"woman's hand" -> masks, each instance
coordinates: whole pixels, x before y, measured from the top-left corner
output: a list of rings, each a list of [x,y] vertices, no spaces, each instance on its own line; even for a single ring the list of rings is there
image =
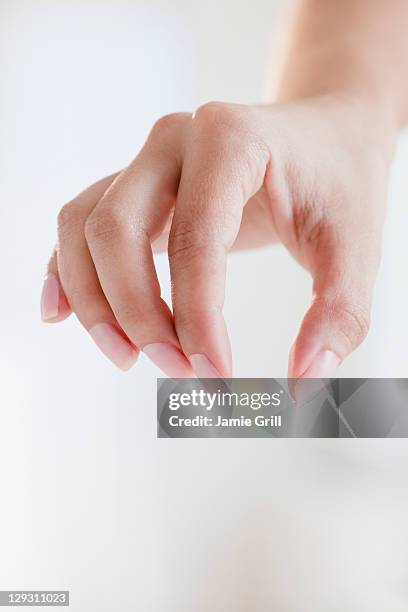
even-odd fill
[[[58,220],[58,245],[50,261],[42,299],[42,315],[47,322],[59,322],[73,311],[103,351],[123,370],[131,366],[141,349],[169,376],[230,377],[232,371],[229,341],[222,314],[227,254],[232,248],[249,248],[280,240],[292,255],[313,276],[313,298],[293,344],[289,362],[289,377],[332,377],[338,365],[366,336],[369,324],[372,290],[379,262],[389,168],[395,130],[378,121],[366,103],[346,94],[320,96],[283,104],[251,107],[212,102],[199,108],[193,115],[183,113],[166,116],[157,122],[136,159],[122,173],[100,180],[62,208]],[[152,245],[167,246],[171,272],[173,312],[160,297],[160,289],[153,262]]]

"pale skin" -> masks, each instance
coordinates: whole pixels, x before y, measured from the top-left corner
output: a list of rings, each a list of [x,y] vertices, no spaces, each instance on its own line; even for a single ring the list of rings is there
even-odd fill
[[[60,322],[73,312],[107,356],[122,369],[129,369],[142,349],[168,376],[231,377],[232,359],[227,331],[222,314],[227,254],[232,250],[251,248],[280,241],[313,278],[313,296],[290,351],[288,376],[292,378],[334,376],[340,363],[364,340],[369,328],[372,294],[380,258],[389,171],[397,134],[408,116],[408,3],[404,0],[299,0],[290,33],[290,41],[274,103],[252,106],[211,102],[200,107],[193,113],[178,113],[161,118],[152,129],[143,148],[132,163],[121,172],[98,181],[62,208],[58,218],[58,245],[50,260],[42,298],[42,315],[45,322]],[[172,281],[172,308],[162,301],[151,250],[168,250]]]

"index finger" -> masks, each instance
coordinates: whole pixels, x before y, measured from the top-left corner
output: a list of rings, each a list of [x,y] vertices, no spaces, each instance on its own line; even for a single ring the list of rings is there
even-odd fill
[[[266,160],[259,156],[243,133],[239,114],[228,106],[217,104],[210,104],[201,108],[193,119],[196,123],[185,155],[173,221],[169,238],[169,256],[173,293],[173,307],[177,334],[184,352],[189,358],[196,375],[201,378],[230,377],[232,369],[230,344],[222,312],[224,300],[227,253],[234,242],[239,230],[244,205],[261,187],[266,169]]]

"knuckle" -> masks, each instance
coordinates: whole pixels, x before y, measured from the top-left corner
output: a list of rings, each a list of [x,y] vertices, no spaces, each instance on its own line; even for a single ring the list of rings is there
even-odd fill
[[[82,225],[83,221],[76,206],[71,202],[64,205],[59,212],[57,217],[57,221],[58,235],[60,240],[67,238],[76,230]]]
[[[123,220],[116,207],[107,207],[103,209],[94,211],[88,218],[85,223],[85,237],[88,243],[106,242],[110,241],[111,242],[119,239],[123,232],[125,227]]]
[[[212,101],[198,107],[194,114],[195,125],[199,128],[216,131],[221,136],[236,134],[243,134],[247,131],[248,125],[248,118],[245,106]]]
[[[179,222],[172,231],[169,238],[168,253],[169,260],[171,264],[177,263],[178,266],[183,265],[188,266],[190,262],[198,257],[203,257],[216,250],[217,240],[215,236],[209,231],[205,232],[200,227],[189,222]]]
[[[223,154],[233,155],[237,162],[253,167],[254,162],[266,164],[270,156],[269,149],[265,143],[263,131],[259,129],[259,124],[256,119],[256,115],[254,110],[244,105],[232,104],[221,102],[209,102],[199,107],[194,114],[193,128],[198,141],[206,143],[210,142],[216,145],[216,152]]]
[[[220,316],[221,312],[221,308],[214,307],[210,310],[207,308],[196,303],[192,296],[184,296],[179,294],[175,299],[176,306],[174,312],[176,330],[183,330],[183,333],[187,336],[196,334],[198,329],[208,329],[216,316]]]
[[[196,227],[188,222],[180,222],[170,234],[168,251],[169,259],[172,260],[182,254],[190,253],[198,248],[199,240],[199,233]]]
[[[331,234],[336,234],[336,228],[332,228],[329,224],[315,200],[311,199],[306,201],[300,206],[295,207],[292,214],[292,220],[294,236],[296,242],[299,247],[308,247],[321,244],[323,240]]]
[[[341,328],[352,348],[356,347],[364,341],[369,332],[370,320],[368,312],[363,308],[352,305],[343,304],[339,308],[339,314],[341,318],[342,324]]]
[[[184,122],[187,115],[186,113],[170,113],[159,118],[153,125],[150,132],[149,137],[150,140],[154,140],[157,138],[161,138],[170,131],[178,127]]]
[[[330,318],[344,338],[347,344],[349,349],[353,350],[362,343],[368,334],[370,325],[370,315],[369,308],[365,305],[356,303],[354,300],[346,299],[338,300],[333,303],[326,306],[329,312]]]

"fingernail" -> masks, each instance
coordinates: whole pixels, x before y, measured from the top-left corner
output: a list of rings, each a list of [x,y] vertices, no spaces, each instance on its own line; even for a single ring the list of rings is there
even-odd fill
[[[199,354],[193,354],[195,355],[190,355],[189,359],[194,372],[197,378],[223,378],[222,376],[215,367],[212,363],[205,355]]]
[[[298,380],[295,385],[294,390],[294,395],[297,402],[301,403],[305,403],[309,401],[321,391],[325,385],[325,379],[335,378],[337,369],[340,364],[340,359],[333,351],[325,350],[318,353],[308,368]]]
[[[117,327],[108,323],[100,323],[93,326],[89,331],[91,336],[101,351],[118,367],[123,370],[128,370],[135,362],[138,356],[138,352],[123,336]]]
[[[60,291],[59,281],[55,275],[49,272],[45,278],[41,298],[41,317],[43,321],[48,321],[58,316],[59,309]]]
[[[166,375],[172,378],[190,378],[192,374],[190,365],[179,349],[169,343],[157,342],[143,347],[143,351],[155,365],[159,367]]]
[[[329,350],[323,350],[318,353],[308,368],[303,374],[301,378],[331,378],[335,376],[337,369],[340,364],[340,359],[335,353]]]

